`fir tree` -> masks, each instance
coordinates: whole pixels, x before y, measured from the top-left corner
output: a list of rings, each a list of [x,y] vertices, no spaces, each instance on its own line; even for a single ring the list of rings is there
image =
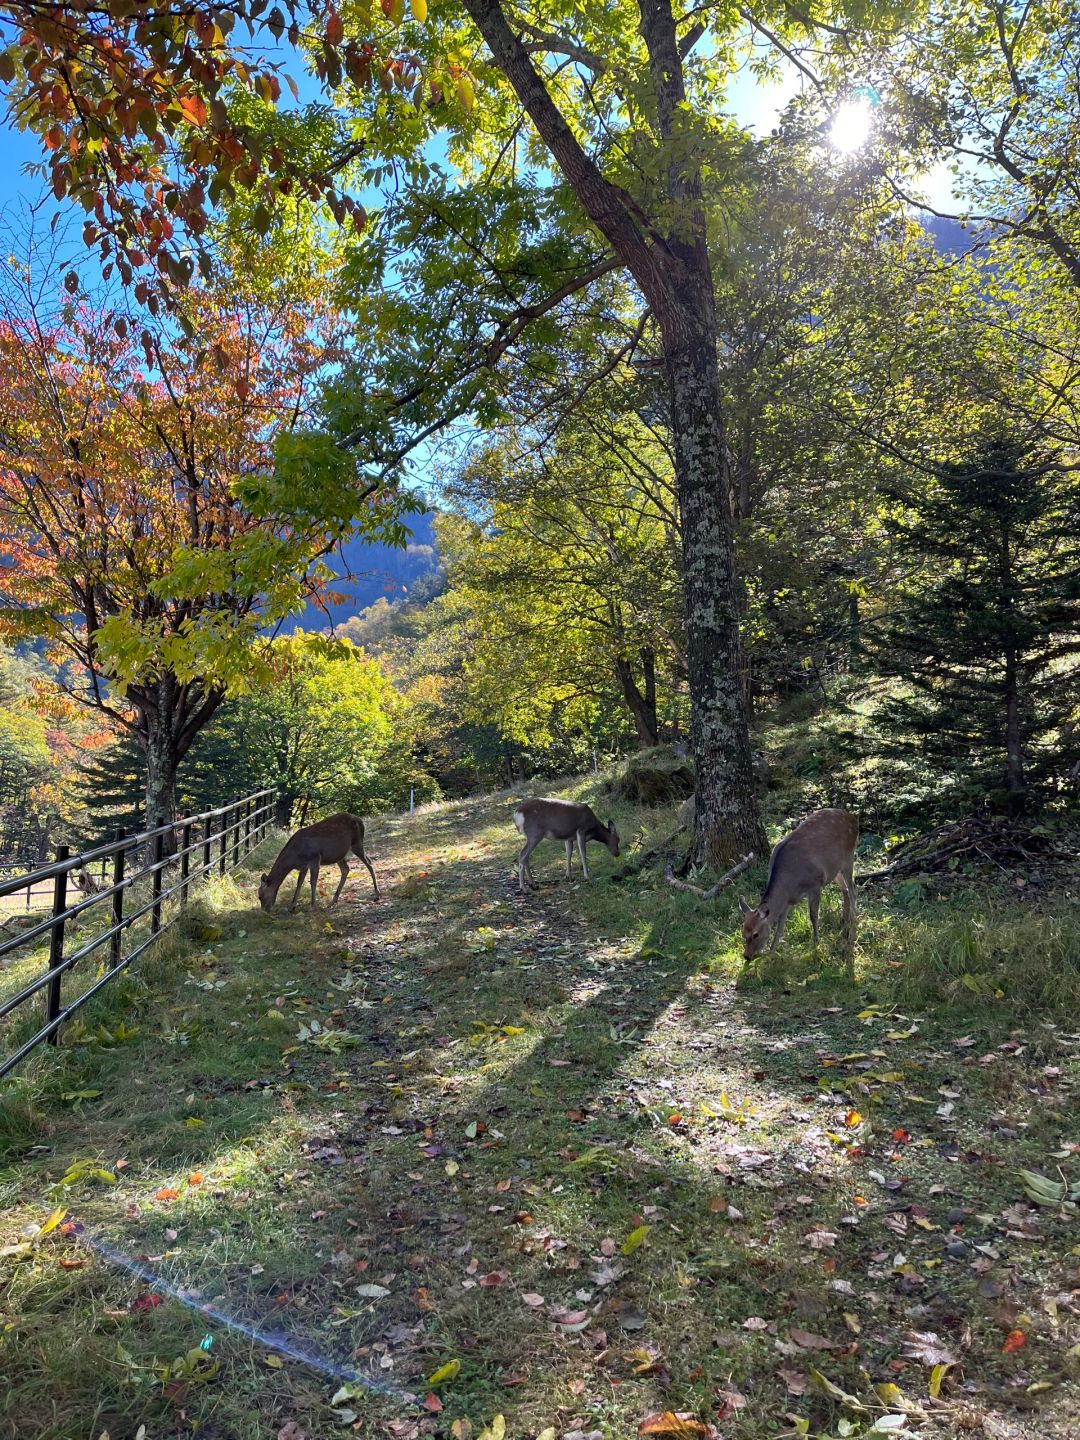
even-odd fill
[[[893,527],[900,557],[912,565],[897,612],[884,627],[883,659],[887,669],[906,683],[905,693],[889,708],[899,747],[921,752],[971,789],[973,796],[1014,816],[1029,808],[1035,791],[1045,798],[1064,783],[1079,751],[1071,720],[1080,701],[1080,493],[1068,469],[1007,443],[994,441],[966,463],[949,466],[917,492],[905,493]]]
[[[120,827],[129,835],[144,829],[145,814],[146,762],[141,748],[134,736],[125,731],[78,766],[79,777],[76,788],[77,802],[85,811],[83,840],[87,848],[108,842]]]

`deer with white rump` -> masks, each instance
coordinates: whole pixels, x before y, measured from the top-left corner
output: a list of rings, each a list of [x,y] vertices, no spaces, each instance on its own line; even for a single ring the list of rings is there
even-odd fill
[[[815,946],[818,942],[818,914],[822,888],[836,882],[842,893],[842,926],[848,950],[848,972],[854,979],[854,949],[856,925],[856,902],[853,873],[855,851],[859,830],[857,815],[838,809],[822,809],[805,818],[773,849],[765,892],[756,908],[740,898],[745,963],[750,961],[764,950],[771,934],[770,953],[779,944],[789,909],[803,898],[807,901]]]
[[[299,871],[297,885],[288,910],[295,911],[300,890],[305,878],[309,876],[312,909],[316,908],[318,876],[321,864],[337,863],[340,871],[340,881],[330,904],[335,905],[349,875],[348,855],[353,853],[362,861],[371,876],[376,899],[381,898],[374,870],[364,851],[364,823],[359,817],[342,812],[302,828],[289,839],[277,857],[268,874],[262,876],[258,894],[261,906],[266,911],[271,911],[285,877],[294,870]]]
[[[612,821],[602,825],[588,805],[557,799],[533,797],[518,803],[513,816],[516,828],[526,838],[517,860],[519,890],[525,891],[527,878],[530,884],[535,884],[529,863],[533,851],[543,839],[555,839],[565,842],[565,875],[568,882],[572,877],[571,864],[573,848],[576,841],[584,879],[590,880],[586,859],[586,844],[592,840],[604,844],[614,857],[620,854],[620,839]]]

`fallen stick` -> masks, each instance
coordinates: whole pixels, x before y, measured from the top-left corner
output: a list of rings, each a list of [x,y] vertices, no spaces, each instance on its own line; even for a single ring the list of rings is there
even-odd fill
[[[670,860],[665,870],[665,877],[670,885],[676,888],[688,891],[703,899],[711,899],[724,887],[752,864],[755,858],[754,853],[750,852],[746,855],[711,887],[703,888],[678,879],[674,875]]]

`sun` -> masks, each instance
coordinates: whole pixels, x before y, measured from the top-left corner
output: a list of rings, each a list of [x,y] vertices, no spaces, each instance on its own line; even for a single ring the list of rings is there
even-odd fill
[[[843,102],[835,113],[828,133],[831,147],[844,154],[851,154],[862,148],[869,138],[872,128],[872,113],[869,101],[865,96]]]

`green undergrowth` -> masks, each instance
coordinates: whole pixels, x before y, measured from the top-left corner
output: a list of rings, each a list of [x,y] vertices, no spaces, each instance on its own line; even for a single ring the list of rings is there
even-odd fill
[[[674,815],[608,803],[602,778],[563,787],[616,819],[625,847],[620,861],[593,847],[591,885],[561,880],[562,847],[545,844],[533,859],[541,889],[517,896],[512,794],[424,808],[413,817],[372,822],[370,848],[386,899],[376,903],[361,869],[335,911],[262,914],[254,893],[265,850],[245,873],[216,887],[139,967],[87,1008],[86,1030],[32,1061],[0,1096],[0,1374],[0,1435],[57,1440],[182,1436],[227,1440],[365,1435],[404,1440],[505,1434],[629,1440],[650,1417],[681,1414],[682,1436],[1066,1436],[1076,1433],[1080,1241],[1074,1209],[1028,1203],[1021,1169],[1078,1181],[1075,909],[976,890],[898,896],[865,888],[854,990],[845,979],[835,899],[822,908],[822,946],[814,952],[805,915],[795,917],[780,953],[743,972],[735,890],[704,904],[632,862],[674,831]]]

